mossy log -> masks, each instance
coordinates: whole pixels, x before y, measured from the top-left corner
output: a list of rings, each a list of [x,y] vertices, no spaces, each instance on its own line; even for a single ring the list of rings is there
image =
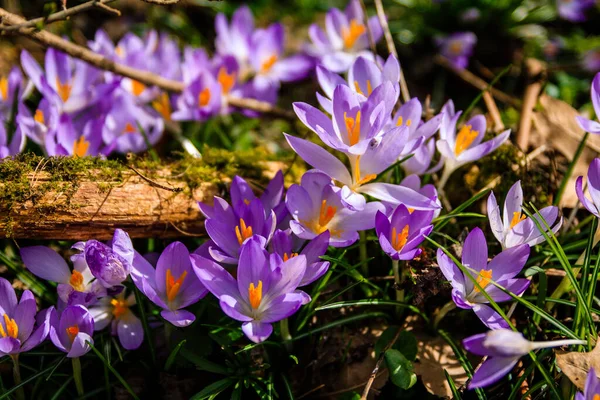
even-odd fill
[[[284,162],[271,160],[259,151],[239,153],[205,149],[202,160],[188,158],[166,163],[153,162],[147,159],[105,160],[94,158],[44,158],[29,154],[0,161],[0,237],[31,239],[62,239],[67,240],[110,239],[115,228],[122,228],[135,238],[198,236],[203,234],[203,218],[197,205],[198,201],[211,203],[214,195],[227,196],[227,185],[235,174],[242,175],[257,186],[258,191],[279,169],[286,167]]]

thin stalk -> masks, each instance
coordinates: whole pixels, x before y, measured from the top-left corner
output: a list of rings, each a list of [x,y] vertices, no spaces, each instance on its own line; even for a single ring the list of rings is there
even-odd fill
[[[362,264],[361,268],[362,270],[363,276],[367,277],[369,272],[368,267],[368,263],[366,262],[368,257],[366,232],[364,231],[360,231],[359,234],[359,251],[360,261]]]
[[[434,330],[437,331],[438,326],[441,321],[447,314],[449,312],[455,309],[457,305],[453,302],[455,301],[450,301],[443,306],[437,314],[434,320],[433,325]]]
[[[21,379],[20,367],[19,360],[19,355],[18,353],[10,357],[13,359],[13,375],[15,387],[21,385],[22,380]],[[25,395],[23,386],[21,386],[17,389],[16,394],[16,396],[18,400],[25,400]]]
[[[75,383],[78,395],[79,396],[83,396],[84,394],[84,388],[82,379],[81,366],[80,360],[79,357],[76,357],[71,359],[72,360],[73,376]]]
[[[549,341],[539,341],[533,342],[533,348],[538,349],[554,347],[559,347],[573,345],[587,345],[587,340],[571,339],[563,339],[565,340]]]
[[[292,345],[292,337],[289,330],[289,323],[288,318],[286,318],[280,321],[280,332],[281,338],[284,343],[285,346],[288,351],[291,351]]]
[[[560,186],[556,195],[554,199],[554,205],[558,206],[561,200],[570,178],[577,163],[585,147],[585,144],[589,136],[587,131],[579,144],[575,154],[563,178]]]
[[[397,287],[401,287],[403,283],[404,279],[404,271],[400,271],[399,264],[399,260],[392,260],[392,266],[395,282]],[[403,289],[396,289],[396,300],[400,302],[404,301],[405,294]]]

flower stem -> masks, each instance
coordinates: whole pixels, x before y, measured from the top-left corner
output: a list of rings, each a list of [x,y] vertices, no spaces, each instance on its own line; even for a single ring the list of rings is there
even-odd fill
[[[83,385],[81,369],[81,365],[79,357],[76,357],[71,359],[72,361],[73,375],[78,395],[83,397],[84,393],[84,389]]]
[[[360,231],[359,234],[359,254],[361,265],[362,273],[365,278],[367,278],[368,272],[369,272],[367,262],[366,264],[367,257],[368,259],[367,247],[366,232],[364,231]]]
[[[392,260],[392,265],[395,282],[398,287],[403,284],[404,280],[404,276],[403,271],[400,271],[399,266],[399,260]],[[405,294],[403,289],[396,289],[396,300],[400,302],[404,301],[404,298]]]
[[[292,343],[291,341],[292,337],[289,330],[289,323],[288,318],[286,318],[280,321],[280,332],[281,338],[287,350],[290,351],[292,347]]]
[[[438,326],[441,321],[445,316],[446,314],[456,308],[456,304],[452,301],[446,303],[439,311],[436,316],[433,323],[433,329],[437,331]]]
[[[16,354],[11,356],[11,357],[13,361],[13,375],[15,387],[21,384],[21,377],[19,359],[19,355],[18,353]],[[25,396],[24,389],[22,386],[18,388],[16,392],[16,396],[18,400],[25,400]]]

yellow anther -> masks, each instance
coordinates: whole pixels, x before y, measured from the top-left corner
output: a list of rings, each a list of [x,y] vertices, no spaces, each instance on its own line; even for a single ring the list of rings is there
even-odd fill
[[[295,257],[298,256],[298,253],[293,253],[295,252],[289,254],[284,252],[283,259],[284,262],[289,260],[290,259]]]
[[[152,104],[153,108],[167,121],[171,121],[171,115],[172,111],[169,97],[166,92],[162,92],[158,98],[158,99],[153,101]]]
[[[355,189],[362,185],[367,183],[377,178],[377,174],[369,174],[364,177],[361,178],[360,165],[360,156],[357,156],[356,159],[354,166],[354,183],[352,187],[354,189]]]
[[[73,156],[78,157],[83,157],[87,154],[90,144],[83,136],[81,136],[74,142],[73,149]]]
[[[359,84],[358,81],[354,81],[354,84],[356,92],[362,95],[367,97],[368,96],[372,93],[372,86],[370,80],[368,80],[366,82],[367,88],[367,92],[366,96],[365,94],[361,89]]]
[[[463,44],[462,42],[458,40],[453,40],[449,47],[450,52],[454,55],[461,55],[461,54],[463,50]]]
[[[472,125],[464,125],[460,130],[456,138],[455,151],[455,155],[458,156],[470,146],[477,137],[479,132],[472,130]]]
[[[349,27],[343,27],[341,32],[344,43],[344,48],[348,49],[352,48],[356,42],[366,31],[366,27],[355,19],[351,19]]]
[[[133,125],[131,123],[127,122],[124,129],[123,128],[123,133],[136,133],[137,131]]]
[[[406,245],[409,234],[409,225],[407,225],[402,229],[401,233],[397,233],[397,231],[395,227],[392,229],[391,240],[392,247],[397,251],[399,251]]]
[[[210,101],[211,97],[211,93],[209,87],[205,88],[199,93],[198,98],[198,104],[200,107],[204,107],[208,105]]]
[[[526,215],[522,215],[521,212],[513,212],[513,217],[510,224],[510,229],[514,228],[516,225],[527,218]]]
[[[230,74],[228,74],[226,69],[223,65],[219,70],[217,78],[218,82],[220,83],[222,87],[223,93],[228,94],[231,89],[234,85],[236,80],[236,74],[237,73],[233,72]]]
[[[78,271],[77,270],[73,270],[71,276],[69,280],[70,285],[77,291],[81,292],[85,291],[84,282],[84,278],[82,274]]]
[[[183,271],[181,275],[176,279],[172,276],[171,269],[167,269],[166,274],[166,293],[168,301],[171,302],[175,299],[187,275],[187,271]]]
[[[344,112],[344,120],[346,125],[348,138],[349,139],[350,147],[358,143],[360,136],[360,131],[361,111],[357,111],[355,118],[348,117],[346,112]]]
[[[71,94],[72,89],[72,85],[68,82],[63,84],[59,79],[58,77],[56,80],[56,85],[58,94],[60,98],[61,98],[63,102],[67,102]]]
[[[278,58],[276,54],[274,54],[262,62],[261,66],[260,73],[265,73],[269,72],[273,65],[277,62]]]
[[[251,226],[247,226],[245,222],[241,217],[240,219],[240,223],[239,225],[235,227],[235,231],[238,242],[241,246],[245,240],[253,236],[253,231]]]
[[[402,126],[404,122],[403,117],[401,116],[399,116],[397,121],[396,126]],[[412,120],[407,118],[405,126],[410,127],[412,123]]]
[[[250,283],[249,286],[248,290],[249,298],[250,305],[251,305],[253,309],[257,309],[259,307],[262,300],[262,282],[263,281],[259,280],[257,286],[255,287],[254,283]]]
[[[0,77],[0,95],[2,96],[2,100],[6,100],[5,101],[8,99],[8,80],[6,77],[2,77],[1,79]]]
[[[39,109],[37,109],[34,116],[34,120],[43,125],[45,125],[45,118],[43,112]]]
[[[491,282],[492,274],[492,269],[489,270],[481,269],[477,277],[476,281],[481,287],[483,289]],[[475,293],[476,292],[480,292],[480,290],[476,285],[474,288]]]
[[[123,299],[112,299],[110,303],[113,307],[112,312],[113,316],[117,319],[119,318],[127,312],[129,308],[125,300]]]

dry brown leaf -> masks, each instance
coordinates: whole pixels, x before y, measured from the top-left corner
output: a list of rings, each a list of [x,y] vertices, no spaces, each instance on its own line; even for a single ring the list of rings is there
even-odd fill
[[[544,94],[539,97],[540,108],[533,114],[534,128],[530,141],[536,146],[546,143],[564,155],[568,160],[572,160],[578,146],[584,135],[584,131],[578,125],[575,117],[579,115],[576,109],[564,102]],[[578,201],[574,188],[577,177],[586,174],[589,165],[600,150],[600,135],[589,135],[585,148],[574,169],[562,198],[561,207],[573,208]]]
[[[572,352],[557,354],[556,359],[557,364],[563,372],[579,390],[583,391],[589,369],[593,367],[595,371],[600,371],[600,346],[597,344],[595,348],[590,352]]]
[[[448,398],[452,398],[452,392],[445,375],[444,370],[451,376],[457,387],[465,384],[468,378],[464,369],[455,355],[449,344],[441,336],[432,336],[426,333],[418,324],[416,318],[408,318],[405,328],[413,333],[417,339],[418,347],[417,362],[414,363],[414,371],[421,379],[424,385],[429,392],[437,396]]]

